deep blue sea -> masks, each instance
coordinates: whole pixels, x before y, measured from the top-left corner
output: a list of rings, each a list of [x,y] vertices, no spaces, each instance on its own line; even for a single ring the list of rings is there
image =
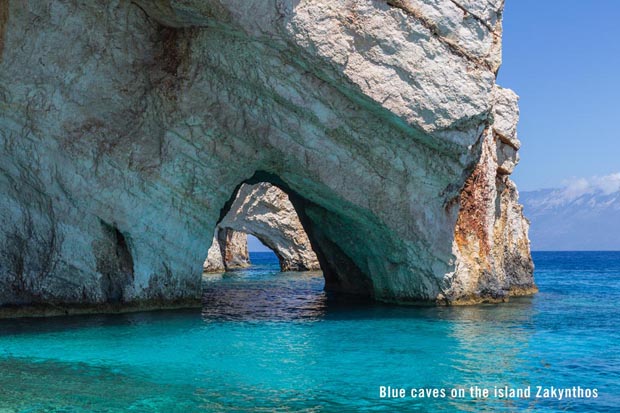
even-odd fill
[[[0,321],[0,412],[371,412],[420,411],[473,412],[520,411],[553,412],[620,412],[620,252],[539,252],[534,254],[539,294],[532,298],[513,299],[507,304],[443,308],[414,308],[335,301],[324,293],[321,273],[279,273],[276,257],[270,253],[251,254],[255,265],[247,270],[204,277],[204,309],[102,316],[81,316]],[[597,389],[598,398],[536,397],[537,387]],[[469,396],[471,386],[493,391],[494,387],[531,388],[531,396],[520,398]],[[405,399],[380,398],[380,386],[405,389]],[[411,397],[411,389],[445,390],[446,397]],[[453,388],[457,397],[450,397]]]

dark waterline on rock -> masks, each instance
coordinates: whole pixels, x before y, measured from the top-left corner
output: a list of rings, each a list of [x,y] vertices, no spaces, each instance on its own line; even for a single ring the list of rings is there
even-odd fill
[[[324,293],[321,273],[278,273],[278,262],[271,253],[252,254],[253,267],[223,275],[205,275],[202,313],[198,310],[0,321],[0,407],[12,411],[151,411],[174,412],[201,411],[304,411],[308,412],[391,411],[509,411],[530,408],[539,411],[615,411],[620,402],[620,333],[618,329],[620,289],[620,252],[555,253],[543,252],[534,254],[539,292],[535,297],[515,299],[506,304],[462,307],[416,308],[336,301]],[[542,386],[598,388],[598,399],[460,400],[432,399],[380,400],[378,386],[448,388],[473,386]]]

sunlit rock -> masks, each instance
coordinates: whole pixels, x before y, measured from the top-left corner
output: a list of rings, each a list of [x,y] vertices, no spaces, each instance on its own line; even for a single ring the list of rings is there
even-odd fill
[[[1,2],[0,55],[0,214],[0,305],[147,303],[153,307],[199,300],[202,265],[217,222],[227,214],[240,183],[270,182],[288,193],[321,265],[328,290],[364,295],[388,302],[458,303],[502,300],[509,295],[534,292],[526,221],[522,216],[514,184],[507,178],[518,158],[500,147],[505,143],[515,149],[516,96],[503,97],[494,81],[500,58],[502,0],[483,2],[425,1],[252,1],[26,2],[15,0]]]
[[[203,272],[222,272],[226,271],[226,268],[218,238],[218,230],[216,227],[216,231],[212,241],[212,243],[208,251],[207,257],[203,265]]]
[[[274,252],[279,259],[281,271],[303,271],[320,269],[319,262],[294,208],[286,194],[278,188],[268,183],[262,183],[254,185],[242,185],[235,200],[224,218],[218,225],[217,232],[226,229],[253,235]],[[243,258],[247,253],[247,241],[244,250],[241,246],[231,245],[220,236],[219,249],[230,249],[230,258],[226,260],[220,259],[222,267],[229,268],[235,268],[233,261],[247,261]],[[218,261],[218,251],[212,246],[209,250],[209,255],[205,263],[205,268],[214,272],[216,267],[214,263]]]
[[[220,272],[237,269],[246,268],[251,265],[248,248],[247,234],[243,232],[235,231],[229,228],[222,228],[218,226],[216,229],[212,244],[208,251],[208,255],[204,263],[203,268],[203,272]]]

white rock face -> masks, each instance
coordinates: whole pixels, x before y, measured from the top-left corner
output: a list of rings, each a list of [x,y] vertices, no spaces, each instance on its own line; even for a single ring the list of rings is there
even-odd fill
[[[226,268],[218,238],[218,232],[219,228],[216,229],[211,246],[208,251],[207,257],[203,265],[203,272],[224,272]]]
[[[288,193],[322,266],[328,290],[356,293],[391,302],[479,302],[534,291],[527,230],[509,174],[516,162],[516,96],[495,86],[500,50],[502,1],[329,1],[165,0],[130,2],[26,2],[13,0],[0,2],[0,244],[0,305],[166,304],[196,302],[200,295],[200,274],[216,223],[229,210],[231,196],[241,183],[271,182]]]
[[[297,271],[320,270],[320,265],[296,212],[286,193],[269,183],[261,183],[253,185],[243,184],[239,190],[236,198],[225,217],[218,225],[217,231],[226,230],[236,233],[252,234],[264,244],[274,251],[280,262],[281,271]],[[247,243],[247,237],[245,237],[245,243],[241,245],[231,245],[227,242],[215,244],[216,248],[212,245],[205,263],[205,270],[213,272],[236,267],[234,261],[248,262]],[[222,248],[230,250],[230,259],[224,261],[220,252]]]
[[[226,268],[229,269],[233,269],[244,268],[250,266],[250,261],[247,240],[247,233],[235,231],[229,228],[218,228],[218,244],[223,253],[222,258]]]
[[[216,229],[212,244],[208,251],[207,257],[203,265],[203,271],[212,273],[249,267],[251,265],[248,248],[247,237],[246,233],[240,232],[227,228],[220,228],[219,225]]]

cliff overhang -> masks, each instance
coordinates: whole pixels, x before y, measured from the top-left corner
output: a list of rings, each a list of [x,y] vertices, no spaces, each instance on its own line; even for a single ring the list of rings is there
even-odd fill
[[[8,1],[2,2],[0,40],[0,242],[0,305],[118,305],[145,302],[169,303],[200,299],[201,268],[216,226],[242,183],[270,182],[288,194],[325,274],[327,289],[390,302],[463,303],[497,300],[535,290],[527,229],[517,191],[509,176],[517,162],[517,95],[494,84],[501,59],[501,0],[484,3],[422,0],[333,2],[283,1],[266,3],[168,0],[100,3]]]

